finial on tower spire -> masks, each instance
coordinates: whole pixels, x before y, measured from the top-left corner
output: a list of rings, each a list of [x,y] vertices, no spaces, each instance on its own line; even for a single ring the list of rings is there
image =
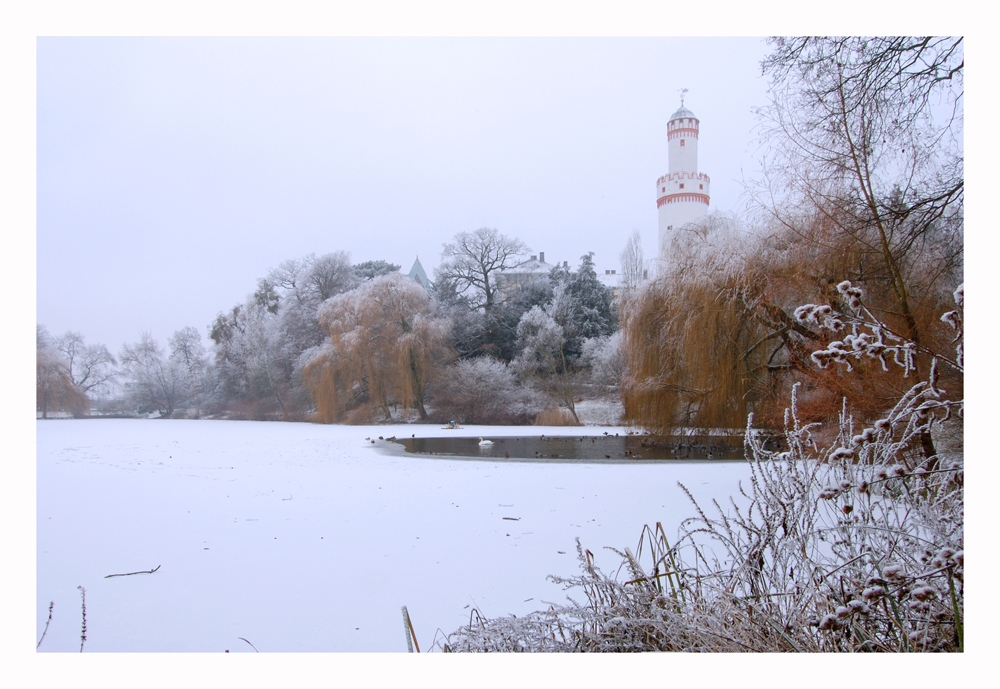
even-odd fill
[[[688,89],[683,87],[680,91],[681,106],[683,109],[684,103],[684,99],[685,95],[688,91]]]

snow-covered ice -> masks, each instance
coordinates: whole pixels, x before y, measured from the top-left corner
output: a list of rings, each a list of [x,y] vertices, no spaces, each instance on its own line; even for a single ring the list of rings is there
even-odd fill
[[[635,548],[643,525],[662,521],[668,536],[695,511],[676,483],[683,482],[703,505],[734,493],[749,473],[746,463],[538,463],[408,456],[397,446],[383,453],[365,437],[462,435],[495,439],[515,435],[576,435],[594,431],[584,428],[471,426],[452,432],[428,425],[358,427],[264,422],[96,420],[37,421],[37,640],[44,628],[50,601],[55,602],[51,624],[39,652],[80,650],[80,585],[86,589],[87,633],[85,652],[118,651],[254,652],[244,638],[262,652],[321,651],[406,651],[401,606],[407,606],[422,651],[430,648],[437,631],[450,632],[468,622],[472,606],[488,616],[528,613],[567,596],[545,576],[578,574],[574,538],[597,555],[597,564],[608,572],[618,567],[618,557],[602,547]],[[109,578],[105,576],[157,568],[155,573]]]

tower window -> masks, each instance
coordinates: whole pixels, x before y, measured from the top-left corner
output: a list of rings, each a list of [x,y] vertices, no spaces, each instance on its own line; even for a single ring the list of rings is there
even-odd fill
[[[705,185],[701,184],[699,185],[699,189],[703,190]]]
[[[684,189],[684,183],[680,183],[679,186],[680,189]]]
[[[683,139],[680,140],[680,145],[681,147],[685,146],[685,140]]]

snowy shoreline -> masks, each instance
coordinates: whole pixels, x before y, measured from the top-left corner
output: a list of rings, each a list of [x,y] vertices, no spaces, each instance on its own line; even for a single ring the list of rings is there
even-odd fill
[[[669,535],[695,511],[676,483],[683,482],[700,502],[727,498],[749,474],[746,463],[708,464],[625,463],[614,465],[520,462],[397,455],[376,450],[366,436],[462,434],[466,437],[511,435],[579,435],[582,428],[469,426],[449,432],[434,426],[332,426],[259,422],[106,420],[98,425],[82,421],[37,422],[37,639],[44,628],[50,601],[55,602],[53,618],[39,652],[79,651],[81,618],[79,585],[87,589],[87,651],[137,651],[254,652],[241,636],[262,652],[372,651],[406,652],[400,607],[407,605],[422,650],[429,649],[437,631],[448,633],[467,623],[471,606],[488,615],[524,614],[566,597],[546,576],[576,574],[575,538],[596,555],[599,567],[617,568],[617,558],[603,547],[634,547],[644,525],[661,521]],[[110,578],[106,575],[150,570],[160,565],[156,573]],[[601,431],[627,433],[620,427],[601,427]]]

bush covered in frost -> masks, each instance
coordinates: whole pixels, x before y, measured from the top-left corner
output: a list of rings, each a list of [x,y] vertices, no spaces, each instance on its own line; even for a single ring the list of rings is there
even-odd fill
[[[963,647],[964,573],[964,471],[961,456],[928,455],[923,436],[932,434],[953,413],[962,414],[963,399],[952,399],[938,386],[937,367],[946,365],[963,374],[963,287],[954,292],[957,308],[941,318],[955,330],[955,357],[934,355],[928,379],[913,386],[883,417],[868,427],[856,428],[844,402],[835,441],[821,448],[814,439],[818,423],[803,424],[796,413],[795,388],[785,418],[786,451],[770,452],[748,431],[745,444],[752,472],[749,485],[726,508],[715,502],[711,514],[695,503],[696,516],[681,525],[677,540],[670,544],[661,525],[643,530],[636,553],[624,550],[619,574],[608,576],[593,565],[592,554],[577,545],[583,573],[573,578],[552,578],[575,594],[568,604],[525,616],[485,619],[475,614],[469,625],[436,642],[443,651],[831,651],[864,652],[961,651]],[[918,348],[892,332],[864,308],[861,291],[844,282],[838,288],[846,303],[841,311],[811,305],[800,310],[799,317],[846,334],[813,359],[820,365],[843,364],[860,357],[876,357],[885,364],[911,368]]]
[[[434,418],[443,421],[455,420],[461,423],[500,425],[519,425],[530,424],[541,411],[551,406],[551,402],[540,393],[520,385],[512,368],[504,362],[484,356],[471,359],[460,360],[443,371],[433,383],[431,391]]]

